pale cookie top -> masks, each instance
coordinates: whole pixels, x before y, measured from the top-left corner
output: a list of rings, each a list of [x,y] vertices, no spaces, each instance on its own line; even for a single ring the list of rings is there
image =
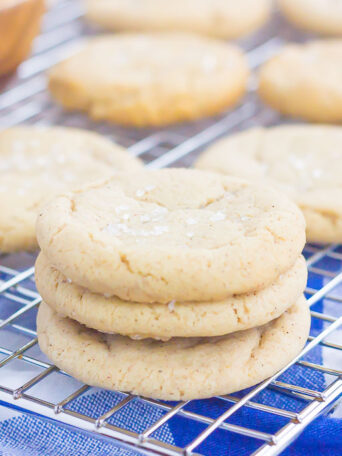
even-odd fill
[[[269,128],[254,128],[237,134],[222,140],[210,147],[199,159],[195,167],[199,168],[249,179],[271,185],[286,193],[303,208],[307,208],[342,217],[342,127],[326,126],[294,125]]]
[[[64,318],[53,311],[43,302],[40,306],[37,319],[37,329],[40,348],[59,368],[87,384],[165,400],[177,400],[196,399],[231,393],[251,386],[271,376],[289,363],[300,351],[306,342],[310,326],[310,312],[303,297],[277,319],[264,326],[213,338],[174,338],[167,342],[160,342],[151,339],[136,341],[124,336],[104,334],[87,328],[72,320]]]
[[[144,302],[168,302],[173,300],[196,301],[223,299],[232,294],[254,291],[271,283],[282,273],[289,269],[297,259],[305,243],[305,226],[303,217],[298,208],[283,195],[262,186],[250,184],[241,180],[195,170],[181,169],[166,169],[162,170],[119,174],[103,183],[54,199],[43,209],[37,222],[37,233],[39,245],[51,264],[72,280],[94,292],[113,294],[123,299]]]
[[[276,109],[286,114],[303,117],[312,121],[335,122],[342,120],[342,91],[341,87],[342,73],[342,40],[324,40],[320,41],[312,41],[302,44],[288,44],[278,54],[263,65],[260,72],[259,85],[259,93],[264,100]]]
[[[278,0],[281,10],[289,21],[290,21],[295,25],[306,30],[329,35],[342,35],[342,4],[341,0]]]
[[[140,126],[165,124],[182,120],[187,120],[221,111],[236,102],[245,92],[249,72],[247,62],[240,48],[222,41],[185,33],[153,33],[151,34],[122,34],[102,36],[90,39],[82,50],[54,67],[49,74],[51,92],[60,103],[70,109],[78,109],[88,112],[95,119],[104,119],[120,123]]]
[[[95,134],[80,130],[54,127],[50,128],[17,127],[0,132],[0,252],[36,247],[34,228],[35,220],[41,205],[56,194],[103,177],[111,175],[114,171],[136,169],[141,166],[139,161],[132,157],[122,148]]]
[[[93,293],[86,289],[77,285],[49,264],[42,252],[38,257],[35,267],[35,277],[37,288],[44,301],[59,314],[73,319],[89,327],[105,333],[116,333],[129,336],[137,340],[150,337],[156,339],[167,340],[173,337],[204,337],[221,335],[262,325],[278,317],[298,300],[305,288],[307,277],[307,268],[303,256],[299,257],[292,268],[280,275],[273,284],[257,292],[233,296],[221,301],[181,302],[174,300],[166,304],[156,303],[140,303],[122,300],[116,297],[106,297],[100,294]]]
[[[87,18],[92,21],[108,29],[121,30],[143,30],[147,31],[170,30],[188,31],[225,38],[236,38],[251,32],[263,24],[269,18],[271,7],[271,0],[175,0],[166,2],[162,0],[86,0]]]
[[[228,71],[234,71],[236,67],[241,65],[242,57],[241,51],[235,46],[216,40],[183,33],[163,33],[159,34],[140,34],[106,35],[90,39],[84,48],[79,52],[51,70],[51,77],[60,72],[65,79],[71,78],[87,87],[103,91],[117,86],[138,88],[155,86],[170,90],[183,89],[190,83],[207,84],[211,82],[210,75],[226,75]],[[109,92],[108,96],[113,96]]]

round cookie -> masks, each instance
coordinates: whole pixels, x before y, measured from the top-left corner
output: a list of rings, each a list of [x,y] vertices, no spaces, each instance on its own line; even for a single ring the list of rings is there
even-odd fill
[[[342,127],[326,126],[293,125],[275,127],[266,129],[256,128],[245,131],[219,141],[202,154],[196,164],[197,168],[218,172],[268,184],[284,192],[299,205],[306,219],[307,229],[307,239],[311,242],[342,242]]]
[[[273,283],[279,275],[290,269],[298,258],[305,242],[305,222],[300,210],[282,194],[265,187],[248,183],[239,179],[188,169],[164,169],[150,171],[144,170],[133,173],[119,173],[107,181],[89,186],[80,191],[58,197],[45,206],[37,221],[37,236],[39,244],[50,264],[76,283],[96,293],[114,295],[128,301],[153,302],[222,300],[235,293],[253,292]]]
[[[35,234],[35,221],[42,204],[49,200],[52,196],[93,180],[111,175],[114,171],[136,169],[141,166],[139,161],[131,156],[120,147],[106,139],[96,134],[81,130],[55,127],[51,128],[17,127],[12,129],[0,131],[0,253],[6,253],[21,250],[34,250],[37,246]]]
[[[102,36],[91,39],[80,52],[54,67],[49,73],[49,88],[55,99],[67,109],[85,111],[95,120],[106,120],[125,125],[140,126],[154,126],[195,119],[219,113],[235,104],[245,92],[249,72],[245,57],[237,47],[218,40],[182,33],[156,33],[154,34],[127,34]]]
[[[44,255],[40,254],[36,262],[35,275],[38,290],[44,301],[59,314],[73,319],[89,327],[105,333],[115,333],[129,336],[135,339],[153,338],[163,340],[167,340],[173,337],[199,337],[218,336],[262,325],[278,317],[298,300],[305,288],[307,277],[307,270],[304,258],[300,257],[292,268],[281,276],[270,286],[258,292],[230,297],[223,301],[213,302],[171,302],[167,304],[154,303],[150,304],[125,301],[115,297],[106,298],[102,295],[93,293],[69,281],[56,269],[49,264]]]
[[[125,391],[152,398],[168,400],[184,400],[204,398],[231,393],[251,386],[271,376],[285,366],[300,352],[306,341],[310,326],[310,312],[303,296],[297,303],[275,320],[263,326],[214,338],[174,338],[167,342],[162,342],[151,339],[136,341],[124,336],[104,334],[87,328],[72,320],[60,316],[43,303],[40,307],[37,320],[38,341],[41,349],[59,368],[83,382],[108,389]]]
[[[283,114],[295,117],[300,117],[315,122],[337,123],[342,121],[342,92],[341,88],[342,72],[342,40],[311,41],[305,44],[293,44],[285,46],[280,53],[262,66],[259,79],[259,94],[264,102]]]
[[[252,32],[263,25],[270,16],[271,6],[270,0],[223,0],[175,0],[168,2],[161,0],[86,0],[86,15],[89,20],[107,29],[127,31],[153,31],[174,30],[197,33],[227,39],[237,38]]]
[[[342,2],[338,0],[278,0],[279,7],[289,21],[296,26],[305,30],[315,32],[326,35],[342,35]]]

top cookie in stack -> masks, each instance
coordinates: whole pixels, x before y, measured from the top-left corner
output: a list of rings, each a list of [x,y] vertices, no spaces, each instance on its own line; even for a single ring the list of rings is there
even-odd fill
[[[172,169],[119,174],[106,181],[54,199],[45,208],[37,221],[37,236],[42,252],[37,262],[36,281],[45,303],[41,307],[38,318],[38,336],[42,350],[61,368],[87,383],[164,399],[198,398],[227,393],[252,385],[273,374],[293,358],[303,346],[309,327],[308,309],[302,296],[306,280],[306,268],[301,253],[305,240],[305,225],[300,210],[284,196],[272,190],[237,179],[195,170]]]

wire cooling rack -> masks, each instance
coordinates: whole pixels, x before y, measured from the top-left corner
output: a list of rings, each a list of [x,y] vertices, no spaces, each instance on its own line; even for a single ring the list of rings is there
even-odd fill
[[[335,245],[325,246],[307,245],[304,252],[309,270],[309,280],[306,292],[312,311],[312,327],[308,343],[300,356],[276,376],[245,392],[204,401],[181,402],[176,404],[137,397],[121,392],[108,394],[116,395],[114,403],[106,397],[104,410],[91,412],[86,407],[73,409],[74,402],[86,404],[90,394],[101,391],[79,383],[52,365],[39,350],[35,330],[35,317],[40,298],[35,289],[33,278],[34,255],[24,253],[16,255],[0,256],[0,404],[50,419],[59,424],[69,425],[104,439],[134,446],[140,454],[187,455],[194,454],[213,455],[211,451],[213,439],[220,438],[222,446],[246,448],[246,439],[253,442],[249,454],[262,455],[276,455],[289,445],[315,418],[331,409],[342,395],[342,316],[342,247]],[[64,125],[94,130],[111,138],[130,149],[131,153],[142,158],[148,166],[156,168],[166,166],[188,166],[203,147],[218,137],[228,133],[255,125],[268,125],[285,121],[258,102],[254,94],[255,82],[251,82],[250,91],[242,104],[233,111],[221,116],[190,124],[159,130],[132,130],[102,123],[94,124],[84,116],[64,112],[51,101],[46,90],[45,71],[80,45],[85,36],[97,32],[84,24],[80,4],[76,1],[62,0],[55,3],[46,15],[42,34],[36,41],[33,55],[19,67],[16,75],[2,82],[0,96],[0,127],[8,127],[23,123],[45,125]],[[300,41],[307,37],[290,29],[276,13],[274,18],[262,31],[240,43],[246,50],[251,65],[254,69],[290,39]],[[156,421],[145,424],[143,418],[133,430],[114,419],[136,403],[160,412]],[[186,442],[182,442],[181,435],[175,441],[182,443],[177,446],[166,442],[161,431],[167,426],[179,434],[179,428],[171,428],[175,418],[184,420],[181,428],[194,430]],[[261,414],[263,418],[254,422],[252,428],[245,419],[251,412]],[[274,417],[282,419],[275,430],[264,427],[259,423],[271,422]],[[204,405],[215,402],[215,414],[206,414]],[[303,379],[313,378],[311,387],[303,386]]]

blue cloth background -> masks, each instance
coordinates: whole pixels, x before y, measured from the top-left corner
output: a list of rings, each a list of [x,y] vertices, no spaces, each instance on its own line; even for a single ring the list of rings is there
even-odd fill
[[[106,455],[133,456],[141,454],[139,450],[126,448],[117,442],[77,431],[69,427],[65,427],[35,416],[22,414],[0,422],[0,455],[33,456],[102,456]],[[296,442],[283,452],[284,456],[311,455],[341,456],[342,452],[342,420],[329,415],[319,418],[306,429]],[[260,441],[222,430],[216,430],[196,451],[207,456],[246,456],[260,447]],[[135,399],[116,413],[109,419],[110,423],[138,433],[143,431],[162,416],[165,411],[139,399]],[[151,437],[182,447],[193,440],[207,425],[177,415],[155,432]],[[287,423],[289,419],[244,407],[226,421],[265,432],[274,433]],[[72,402],[69,407],[82,413],[97,418],[122,400],[122,394],[105,391],[97,391],[93,394],[84,395]],[[335,377],[328,378],[321,373],[296,365],[279,378],[286,382],[314,389],[323,390]],[[290,397],[280,392],[267,389],[257,396],[254,401],[272,405],[279,408],[298,412],[308,404],[301,399]],[[184,409],[210,417],[216,418],[229,408],[232,404],[222,399],[215,398],[210,400],[190,402]],[[341,313],[336,304],[327,301],[316,303],[312,310],[325,311],[331,314],[333,309],[337,317]],[[305,359],[312,362],[321,363],[324,349],[318,346],[308,354]],[[308,287],[319,289],[328,280],[310,273]],[[317,335],[327,323],[317,319],[312,319],[311,335]],[[328,269],[341,268],[340,261],[337,266],[325,259],[326,263],[317,265]],[[342,287],[333,291],[342,295]],[[28,325],[28,320],[20,323]],[[235,396],[243,396],[242,391]],[[337,368],[341,366],[330,365]]]
[[[139,455],[138,451],[124,448],[115,442],[93,437],[53,423],[43,419],[24,414],[17,417],[6,420],[0,424],[0,454],[4,456],[48,456],[103,456],[107,455],[130,456]],[[296,442],[282,454],[290,456],[307,455],[318,455],[341,456],[342,436],[341,420],[327,416],[319,418],[302,434]],[[220,429],[199,448],[200,452],[209,455],[218,455],[245,456],[258,448],[259,442]],[[135,405],[116,414],[109,422],[137,432],[141,432],[160,417],[163,413],[153,407],[138,400]],[[152,436],[166,442],[182,446],[190,441],[205,427],[193,421],[175,417],[168,425],[164,426]],[[285,423],[284,419],[250,409],[247,413],[243,413],[228,422],[233,422],[272,433]],[[104,392],[76,401],[71,408],[93,416],[98,416],[111,407],[118,399],[115,393]],[[214,417],[223,412],[223,401],[216,399],[205,401],[193,401],[188,408],[192,411]],[[257,399],[262,402],[267,402],[268,395],[272,394],[272,404],[278,407],[297,410],[304,405],[299,401],[293,400],[276,393],[278,401],[274,402],[274,392],[265,392]],[[318,382],[315,374],[301,383],[308,386]]]

